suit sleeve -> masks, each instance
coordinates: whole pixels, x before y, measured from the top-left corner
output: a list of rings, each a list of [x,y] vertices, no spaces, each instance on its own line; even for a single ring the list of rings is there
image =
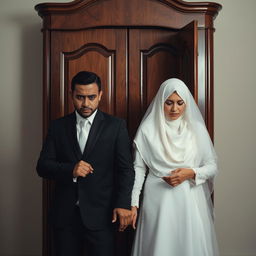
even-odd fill
[[[59,162],[57,159],[56,136],[57,128],[54,124],[54,122],[52,122],[48,131],[48,133],[43,145],[37,164],[37,172],[40,177],[48,179],[52,179],[58,181],[65,182],[69,181],[72,182],[73,176],[73,170],[76,163],[67,163]]]
[[[125,123],[122,119],[119,129],[116,142],[116,157],[115,155],[116,165],[117,179],[116,183],[117,189],[116,188],[117,193],[116,198],[115,208],[120,208],[131,209],[131,194],[134,182],[134,172],[132,156],[131,151],[131,146],[129,136],[126,127]]]

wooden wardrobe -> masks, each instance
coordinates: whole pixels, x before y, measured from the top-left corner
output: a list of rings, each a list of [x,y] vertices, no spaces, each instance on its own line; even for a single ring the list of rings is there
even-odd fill
[[[43,129],[45,137],[49,121],[67,114],[73,111],[72,102],[69,95],[71,78],[79,71],[86,70],[95,72],[102,78],[103,88],[103,99],[100,106],[101,110],[126,119],[130,136],[133,137],[145,111],[162,82],[168,78],[175,77],[182,79],[189,87],[196,100],[203,115],[210,134],[213,140],[213,107],[214,85],[213,60],[213,37],[214,29],[213,22],[221,8],[220,4],[207,2],[187,2],[180,0],[77,0],[67,3],[46,3],[38,4],[35,8],[43,20],[42,30],[43,34]],[[52,196],[54,184],[44,179],[43,186],[43,256],[53,256],[51,233],[47,223],[47,214]],[[116,256],[129,256],[133,237],[133,231],[129,230],[120,234],[116,234]]]

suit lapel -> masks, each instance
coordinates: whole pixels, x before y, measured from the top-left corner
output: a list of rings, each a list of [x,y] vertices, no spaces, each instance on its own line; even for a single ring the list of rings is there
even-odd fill
[[[93,148],[99,137],[99,136],[103,129],[104,125],[104,118],[105,120],[103,113],[99,110],[98,110],[93,122],[90,130],[85,148],[83,155],[83,156],[87,156],[88,154]]]
[[[67,127],[68,137],[70,141],[70,144],[73,149],[76,156],[78,160],[81,160],[82,156],[82,155],[77,139],[76,121],[76,116],[74,111],[69,117],[67,120]]]

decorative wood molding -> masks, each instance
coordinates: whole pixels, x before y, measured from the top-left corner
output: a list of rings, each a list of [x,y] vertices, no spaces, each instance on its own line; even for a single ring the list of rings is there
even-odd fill
[[[36,5],[35,8],[38,12],[38,14],[42,17],[49,14],[60,14],[69,12],[70,13],[82,9],[86,8],[94,4],[99,4],[105,1],[112,1],[110,0],[77,0],[67,3],[44,3]],[[181,12],[189,13],[193,12],[206,13],[213,15],[215,18],[222,7],[220,4],[212,2],[188,2],[181,0],[146,0],[149,1],[162,3],[168,6]]]
[[[39,16],[43,17],[49,14],[58,14],[62,13],[73,12],[83,8],[87,8],[87,7],[96,3],[96,2],[109,1],[107,0],[74,0],[74,1],[66,3],[44,3],[38,4],[35,6],[35,10],[38,11]]]
[[[44,29],[59,30],[79,30],[91,27],[112,26],[159,26],[179,29],[180,27],[184,26],[193,20],[198,20],[199,24],[199,27],[213,27],[213,20],[221,9],[223,7],[219,4],[210,2],[188,2],[180,0],[130,0],[120,4],[119,0],[78,0],[68,3],[44,3],[36,5],[35,7],[40,17],[45,18]],[[176,17],[184,14],[184,24],[176,23]],[[135,13],[143,13],[146,9],[148,17],[152,17],[149,23],[147,16],[141,15],[135,15]],[[104,14],[111,10],[111,11],[107,16]],[[157,14],[158,12],[162,14],[159,17]],[[65,19],[68,14],[69,19]],[[188,13],[191,17],[187,16]],[[80,20],[78,21],[78,16]]]
[[[181,12],[189,13],[194,12],[209,14],[213,16],[215,18],[218,14],[222,7],[220,4],[212,2],[188,2],[180,0],[148,0],[151,1],[157,1],[167,5]]]

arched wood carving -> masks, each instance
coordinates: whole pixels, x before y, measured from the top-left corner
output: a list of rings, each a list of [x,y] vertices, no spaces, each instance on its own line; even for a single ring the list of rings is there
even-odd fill
[[[72,52],[64,52],[61,56],[61,60],[64,64],[63,68],[60,73],[63,83],[60,85],[64,87],[64,113],[67,114],[74,111],[73,105],[70,99],[70,87],[72,78],[77,72],[77,70],[84,70],[93,71],[92,63],[97,62],[103,72],[98,74],[106,83],[102,83],[102,89],[104,93],[100,106],[102,110],[111,114],[115,114],[114,107],[116,104],[114,95],[116,86],[115,81],[114,67],[116,66],[115,59],[116,55],[115,50],[110,50],[102,45],[95,43],[89,43]],[[104,75],[107,74],[107,77]]]

